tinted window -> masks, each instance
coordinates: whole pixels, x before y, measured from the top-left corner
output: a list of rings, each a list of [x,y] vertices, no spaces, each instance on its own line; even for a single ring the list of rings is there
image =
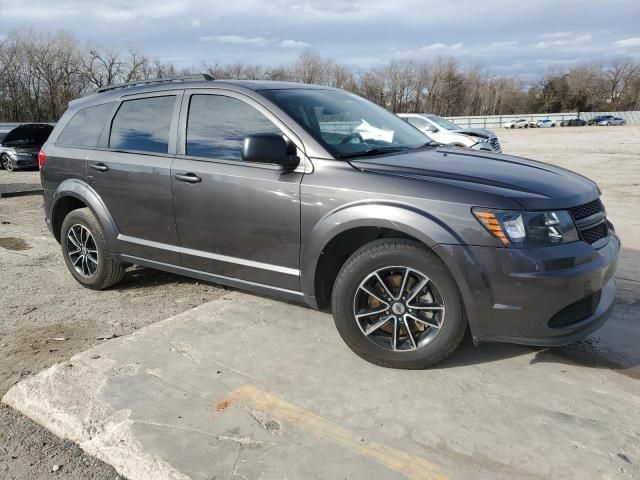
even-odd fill
[[[257,110],[240,100],[228,97],[215,95],[195,95],[191,97],[187,128],[186,154],[192,156],[232,160],[242,160],[242,146],[245,137],[252,134],[263,133],[282,133],[276,126]]]
[[[103,128],[113,107],[113,103],[108,103],[85,108],[79,110],[67,124],[59,136],[56,143],[63,145],[92,147],[96,146]]]
[[[175,101],[175,96],[164,96],[124,101],[113,120],[109,146],[114,149],[131,150],[159,153],[167,153],[168,149],[170,125]]]

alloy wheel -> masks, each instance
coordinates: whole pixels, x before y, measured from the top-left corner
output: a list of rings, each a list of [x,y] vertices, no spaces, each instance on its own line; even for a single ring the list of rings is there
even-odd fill
[[[13,165],[11,160],[7,155],[3,155],[5,156],[2,156],[2,167],[8,171],[12,171],[13,169]]]
[[[84,277],[92,277],[97,271],[99,262],[98,255],[98,251],[93,237],[91,233],[84,225],[78,224],[74,224],[69,230],[67,234],[67,247],[68,257],[72,265],[76,272]]]
[[[444,300],[436,284],[425,274],[415,269],[404,266],[392,266],[376,270],[367,276],[357,288],[354,298],[354,318],[362,333],[371,341],[382,348],[396,352],[405,352],[414,351],[427,345],[441,332],[445,319],[445,305]]]

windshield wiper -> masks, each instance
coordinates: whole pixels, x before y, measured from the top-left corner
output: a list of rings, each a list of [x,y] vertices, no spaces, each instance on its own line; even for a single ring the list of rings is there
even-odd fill
[[[339,154],[338,155],[339,158],[348,158],[368,156],[383,155],[381,154],[392,153],[402,151],[408,149],[409,147],[402,146],[404,147],[378,147],[358,152]]]

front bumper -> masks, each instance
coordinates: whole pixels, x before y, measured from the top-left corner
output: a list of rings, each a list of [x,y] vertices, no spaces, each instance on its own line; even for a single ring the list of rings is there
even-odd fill
[[[11,156],[12,160],[13,168],[14,170],[21,169],[31,169],[38,167],[37,155],[34,159],[34,156],[30,154],[15,154]]]
[[[547,346],[568,344],[584,337],[603,325],[612,313],[615,301],[616,291],[614,276],[620,248],[619,238],[613,232],[607,243],[597,250],[583,241],[557,246],[529,249],[502,248],[450,245],[439,245],[435,249],[451,270],[461,290],[472,333],[476,341],[494,341]],[[577,308],[590,299],[594,299],[588,310]],[[561,315],[563,322],[556,322]]]

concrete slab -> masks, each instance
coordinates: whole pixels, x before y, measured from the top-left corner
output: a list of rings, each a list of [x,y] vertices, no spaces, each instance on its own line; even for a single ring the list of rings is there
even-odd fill
[[[129,479],[299,479],[306,478],[329,479],[562,478],[640,478],[640,389],[637,347],[617,357],[607,350],[614,342],[593,338],[579,349],[539,350],[507,345],[486,345],[475,348],[468,342],[442,367],[426,371],[395,371],[370,365],[352,354],[339,338],[329,315],[284,303],[235,292],[124,337],[108,341],[15,385],[2,400],[62,437],[77,441],[85,450],[107,462]],[[638,345],[637,304],[622,305],[605,329],[609,338],[625,336],[627,345]]]

